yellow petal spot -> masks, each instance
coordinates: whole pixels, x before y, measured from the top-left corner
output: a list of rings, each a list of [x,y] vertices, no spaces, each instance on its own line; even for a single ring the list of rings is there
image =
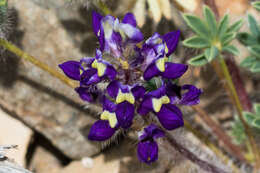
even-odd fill
[[[97,69],[98,75],[100,77],[104,75],[106,69],[106,65],[102,63],[100,63],[96,60],[94,60],[94,61],[91,66],[93,66],[91,67]]]
[[[161,58],[156,61],[156,65],[159,70],[159,71],[164,72],[165,70],[165,62],[169,60],[168,59],[167,57],[163,57],[165,58]]]
[[[165,52],[166,54],[170,51],[169,50],[166,43],[165,44]]]
[[[130,93],[122,93],[120,89],[119,92],[116,98],[116,103],[118,104],[124,101],[128,101],[129,103],[134,104],[135,100],[134,96]]]
[[[101,120],[108,120],[109,122],[110,127],[113,128],[116,126],[117,122],[116,114],[114,113],[110,113],[110,112],[105,110],[101,115]]]
[[[166,96],[162,96],[161,98],[157,99],[158,98],[153,98],[152,100],[152,104],[155,112],[159,112],[163,104],[167,104],[170,103],[170,99]]]
[[[123,60],[120,58],[119,60],[121,65],[123,69],[128,69],[129,67],[129,65],[127,61]]]
[[[152,159],[149,157],[148,156],[147,161],[150,161]]]

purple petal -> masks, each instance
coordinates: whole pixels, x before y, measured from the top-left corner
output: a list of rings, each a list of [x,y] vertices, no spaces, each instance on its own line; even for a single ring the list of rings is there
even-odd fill
[[[103,100],[103,110],[108,110],[110,112],[115,112],[116,106],[115,104],[106,97],[104,95]]]
[[[166,85],[166,91],[168,96],[174,97],[181,98],[181,91],[182,87],[177,85],[170,82],[169,81]]]
[[[75,87],[75,90],[79,95],[82,100],[90,102],[93,101],[92,94],[90,93],[88,88],[81,87],[77,87],[76,89]]]
[[[168,50],[168,52],[166,54],[167,57],[171,55],[175,50],[177,47],[179,40],[180,35],[180,31],[178,29],[177,31],[171,32],[168,33],[163,36],[163,38],[166,43]]]
[[[137,111],[140,115],[145,115],[149,113],[149,112],[153,110],[152,99],[151,97],[145,97],[141,103]]]
[[[145,163],[150,164],[158,159],[158,146],[156,142],[154,141],[146,141],[144,142],[140,142],[138,143],[137,152],[139,160]]]
[[[99,37],[98,34],[98,32],[100,32],[101,19],[104,17],[102,16],[98,13],[94,11],[92,13],[92,24],[93,30],[96,36]]]
[[[131,90],[131,91],[133,94],[136,100],[142,98],[144,96],[145,92],[146,91],[144,87],[142,86],[136,85],[138,86],[134,86]]]
[[[148,95],[152,97],[159,98],[166,95],[166,89],[164,84],[161,84],[163,85],[159,88],[155,90],[151,91],[146,95]]]
[[[86,86],[90,85],[95,84],[101,81],[103,79],[99,77],[97,73],[97,70],[93,68],[92,68],[90,69],[89,69],[83,72],[83,74],[81,76],[81,85],[88,85]]]
[[[96,58],[89,57],[85,57],[80,60],[80,64],[84,67],[90,67],[93,62],[95,59]]]
[[[89,140],[98,141],[103,141],[108,139],[115,133],[115,129],[111,128],[108,121],[104,120],[99,120],[95,122],[92,126],[89,133],[88,138]]]
[[[111,65],[107,65],[106,69],[105,74],[110,80],[114,80],[116,76],[117,72],[113,66]]]
[[[119,124],[122,128],[126,129],[128,128],[132,125],[132,121],[134,117],[134,105],[133,105],[126,101],[123,102],[117,105],[116,111],[114,112],[116,112],[116,116]]]
[[[140,141],[150,140],[154,139],[154,140],[158,138],[163,137],[165,136],[164,132],[160,129],[154,124],[151,124],[145,128],[143,133],[139,138]]]
[[[122,21],[122,23],[129,24],[133,26],[134,27],[136,27],[137,26],[135,16],[131,13],[127,13],[124,17]]]
[[[179,103],[179,104],[188,105],[192,105],[199,104],[200,100],[199,98],[202,93],[202,90],[199,89],[192,85],[186,85],[182,86],[183,91],[184,90],[188,90],[187,92],[183,94],[181,99]]]
[[[143,35],[141,31],[135,27],[131,26],[133,25],[127,24],[121,24],[120,26],[120,30],[121,28],[127,36],[130,42],[132,42],[137,43],[142,41],[143,39]]]
[[[110,97],[115,98],[116,98],[119,90],[119,85],[120,85],[118,81],[114,80],[116,81],[109,82],[111,83],[107,86],[107,91]]]
[[[169,104],[161,106],[161,110],[157,113],[157,116],[160,122],[164,128],[168,130],[172,130],[177,128],[183,126],[184,124],[181,111],[176,106]]]
[[[147,39],[143,47],[146,48],[152,48],[158,57],[159,56],[165,55],[164,54],[165,50],[165,46],[163,41],[162,38],[159,33],[155,32],[157,33],[154,33],[151,37]]]
[[[162,77],[169,79],[175,79],[180,77],[187,71],[188,67],[187,65],[181,64],[172,63],[170,62],[166,62],[165,65],[165,70],[162,74]]]
[[[155,76],[157,76],[161,74],[161,73],[156,66],[155,62],[154,62],[150,64],[146,69],[143,75],[143,76],[145,80],[149,80]]]
[[[68,61],[66,62],[65,62],[59,65],[59,66],[68,77],[75,80],[80,80],[80,62],[74,61]]]

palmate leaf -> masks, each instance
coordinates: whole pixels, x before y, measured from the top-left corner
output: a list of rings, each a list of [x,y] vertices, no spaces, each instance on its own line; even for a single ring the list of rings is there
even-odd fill
[[[211,47],[206,49],[204,53],[205,56],[209,63],[211,61],[218,56],[219,52],[217,48],[218,47],[212,46]]]
[[[243,23],[243,20],[241,19],[239,20],[234,23],[228,28],[227,32],[232,33],[230,32],[235,32],[240,31],[238,30],[242,27]]]
[[[254,56],[249,56],[247,57],[242,61],[240,65],[243,67],[250,67],[256,62],[257,58]]]
[[[260,31],[256,20],[250,13],[248,16],[248,18],[249,26],[250,30],[252,33],[254,37],[258,37],[260,35]]]
[[[226,46],[227,45],[236,37],[236,33],[234,32],[227,32],[229,33],[225,33],[222,38],[221,40],[222,46]]]
[[[242,32],[237,34],[237,39],[243,44],[247,46],[249,46],[256,45],[258,40],[256,40],[258,39],[249,33],[245,32]]]
[[[200,36],[204,37],[205,38],[209,38],[210,34],[209,36],[209,30],[207,26],[204,21],[203,21],[199,18],[196,16],[194,16],[189,14],[185,14],[183,15],[184,19],[189,27],[196,33]]]
[[[252,123],[252,126],[257,128],[260,129],[260,118],[255,119]]]
[[[260,72],[260,61],[258,61],[256,62],[252,65],[250,69],[252,72],[256,73]]]
[[[0,25],[4,24],[6,20],[8,8],[8,1],[6,0],[0,0]]]
[[[228,28],[229,16],[226,14],[221,20],[218,26],[218,37],[221,39],[226,32]]]
[[[235,116],[235,120],[232,124],[231,130],[231,134],[234,138],[234,142],[237,144],[241,144],[244,143],[247,138],[242,124],[238,117],[239,116]]]
[[[248,48],[250,53],[257,58],[260,58],[260,46],[256,45],[257,46],[252,46]]]
[[[209,30],[210,30],[211,36],[215,37],[217,34],[217,24],[215,16],[213,12],[208,6],[204,6],[203,9],[203,13],[207,23]]]
[[[247,122],[250,126],[252,123],[256,118],[254,114],[250,112],[243,112],[243,115],[246,122]]]
[[[205,53],[201,54],[195,57],[192,58],[187,62],[191,65],[196,66],[200,66],[204,65],[208,63],[208,61],[205,56],[204,54]]]
[[[197,48],[202,48],[209,47],[210,45],[209,41],[206,39],[202,37],[198,36],[193,36],[183,41],[183,43],[186,47]]]
[[[223,46],[222,51],[230,53],[234,55],[238,55],[239,54],[239,50],[234,46],[232,45],[228,45],[224,47]]]
[[[255,1],[257,2],[252,3],[253,7],[258,10],[260,11],[260,1]]]

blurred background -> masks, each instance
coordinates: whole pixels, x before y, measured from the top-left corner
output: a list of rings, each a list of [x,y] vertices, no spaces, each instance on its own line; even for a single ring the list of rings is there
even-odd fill
[[[201,169],[174,150],[160,149],[158,162],[150,166],[140,163],[136,156],[136,141],[131,136],[131,132],[121,136],[110,144],[99,144],[88,141],[87,136],[89,129],[98,116],[96,112],[91,110],[78,96],[72,89],[39,68],[19,58],[7,51],[1,50],[0,69],[0,145],[18,144],[18,148],[6,151],[6,155],[10,160],[18,165],[36,173],[95,173],[140,173],[177,173],[204,172]],[[178,29],[182,32],[181,40],[191,36],[192,32],[185,23],[182,17],[182,13],[191,13],[202,17],[202,4],[211,5],[211,0],[111,0],[104,1],[69,0],[9,0],[9,15],[6,38],[27,53],[33,56],[57,70],[60,63],[69,60],[78,60],[83,57],[92,57],[99,42],[93,33],[91,14],[93,10],[103,13],[108,8],[115,17],[122,18],[126,12],[133,12],[146,39],[155,32],[162,34]],[[235,110],[222,86],[223,82],[219,80],[210,66],[206,66],[202,68],[191,67],[182,79],[182,83],[194,84],[203,89],[200,106],[204,108],[215,122],[220,125],[230,135],[234,118]],[[251,7],[249,0],[215,0],[215,7],[218,11],[220,17],[227,13],[230,14],[231,23],[238,19],[244,19],[245,23],[241,30],[248,31],[247,14],[250,13],[260,22],[260,13]],[[182,128],[172,132],[180,141],[184,145],[202,158],[222,167],[226,166],[209,148],[190,132]],[[190,108],[183,108],[184,118],[190,122],[193,126],[207,137],[236,164],[240,167],[244,166],[224,150],[223,145],[213,133],[211,128]],[[260,102],[260,74],[254,73],[240,67],[240,72],[246,89],[252,102]],[[197,50],[185,48],[180,41],[173,61],[185,63],[189,58],[199,54]],[[239,47],[240,54],[233,59],[238,65],[249,53],[245,47],[234,41],[235,45]],[[247,170],[246,164],[243,169]]]

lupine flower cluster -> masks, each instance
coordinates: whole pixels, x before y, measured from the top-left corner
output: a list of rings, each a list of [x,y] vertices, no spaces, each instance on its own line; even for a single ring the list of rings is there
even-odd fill
[[[137,151],[139,160],[146,163],[152,163],[158,159],[158,145],[156,140],[164,136],[164,129],[169,130],[175,129],[184,125],[181,110],[175,105],[193,105],[199,103],[199,97],[202,91],[194,86],[190,85],[179,86],[173,82],[184,74],[189,69],[187,65],[170,62],[169,57],[176,49],[180,35],[180,31],[175,31],[162,35],[156,33],[146,40],[144,40],[143,34],[136,26],[136,21],[134,15],[130,13],[126,14],[122,21],[110,15],[103,16],[93,11],[92,22],[94,32],[99,41],[99,48],[97,48],[95,57],[87,57],[83,58],[79,61],[67,61],[59,66],[68,77],[79,82],[79,86],[75,90],[84,101],[99,103],[103,105],[103,111],[100,116],[100,120],[96,121],[91,128],[88,137],[89,140],[98,141],[105,141],[109,139],[119,130],[128,130],[133,124],[135,117],[139,116],[144,119],[149,116],[153,118],[156,123],[149,123],[146,127],[142,127],[138,134],[139,141]],[[160,81],[160,86],[153,90],[149,90],[145,87],[147,83],[155,78]],[[159,123],[162,125],[154,125]]]

